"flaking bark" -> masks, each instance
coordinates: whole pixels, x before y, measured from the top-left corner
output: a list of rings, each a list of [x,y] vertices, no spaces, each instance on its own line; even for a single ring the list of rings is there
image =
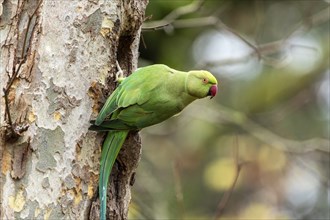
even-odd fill
[[[126,75],[130,74],[137,66],[138,48],[140,33],[147,1],[130,0],[104,1],[31,1],[26,0],[20,1],[0,1],[2,6],[0,26],[1,42],[0,84],[1,88],[0,134],[1,152],[1,219],[89,219],[97,219],[99,214],[97,193],[100,151],[104,135],[88,131],[90,119],[95,118],[105,99],[115,87],[113,76],[117,70],[115,64],[117,59]],[[124,145],[111,175],[108,197],[108,216],[112,219],[127,219],[128,208],[130,200],[130,186],[134,181],[134,171],[140,158],[141,148],[140,139],[138,133],[131,133]]]

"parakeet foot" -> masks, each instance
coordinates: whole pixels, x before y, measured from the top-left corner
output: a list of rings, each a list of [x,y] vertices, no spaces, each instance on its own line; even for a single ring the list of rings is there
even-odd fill
[[[123,74],[123,71],[120,66],[118,62],[119,61],[116,61],[116,65],[118,70],[116,74],[115,75],[115,82],[121,83],[125,78]]]

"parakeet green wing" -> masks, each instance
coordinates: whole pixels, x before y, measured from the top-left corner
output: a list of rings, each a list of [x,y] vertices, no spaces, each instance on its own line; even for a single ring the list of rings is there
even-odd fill
[[[100,112],[95,122],[95,125],[100,125],[103,121],[117,110],[119,111],[123,108],[125,108],[131,105],[141,105],[149,100],[150,97],[160,85],[162,83],[166,80],[166,76],[163,74],[158,74],[150,69],[144,69],[144,71],[140,71],[138,70],[132,74],[137,75],[138,73],[138,77],[129,77],[122,81],[122,82],[119,86],[111,95],[107,100]],[[169,69],[168,67],[164,66],[163,69]]]

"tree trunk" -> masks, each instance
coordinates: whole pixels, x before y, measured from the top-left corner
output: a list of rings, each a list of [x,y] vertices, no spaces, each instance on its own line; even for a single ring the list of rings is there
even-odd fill
[[[143,21],[147,0],[113,0],[109,1],[95,0],[84,1],[74,0],[37,0],[0,0],[0,26],[1,58],[0,69],[1,105],[0,120],[1,124],[0,137],[1,149],[0,153],[1,161],[1,219],[99,219],[98,184],[100,152],[104,135],[88,131],[90,118],[95,118],[105,99],[115,88],[113,77],[117,70],[116,59],[126,74],[130,74],[137,66],[138,48],[141,25]],[[130,200],[130,186],[133,182],[134,171],[140,158],[141,147],[138,133],[130,134],[113,169],[111,176],[108,194],[108,216],[112,219],[127,219],[128,208]]]

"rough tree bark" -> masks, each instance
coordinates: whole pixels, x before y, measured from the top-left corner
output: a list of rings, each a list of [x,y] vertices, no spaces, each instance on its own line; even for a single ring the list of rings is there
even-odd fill
[[[1,161],[1,219],[99,219],[98,182],[100,151],[104,135],[88,131],[90,118],[95,118],[102,104],[115,87],[113,76],[117,70],[115,63],[117,59],[125,74],[130,74],[137,66],[138,48],[141,25],[143,21],[147,0],[91,0],[87,1],[71,0],[0,0],[0,28],[1,58],[0,69],[1,105],[0,120],[1,124],[0,137],[1,149],[0,153]],[[112,219],[126,219],[130,200],[130,186],[133,182],[135,170],[140,157],[141,147],[138,134],[130,134],[120,154],[111,176],[108,197],[108,216]]]

